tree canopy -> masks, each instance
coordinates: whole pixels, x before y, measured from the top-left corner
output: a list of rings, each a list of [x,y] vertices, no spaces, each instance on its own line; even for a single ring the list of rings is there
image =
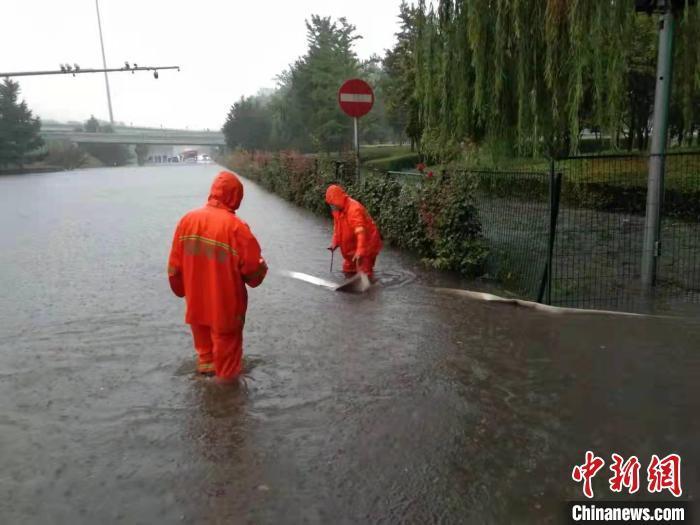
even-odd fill
[[[359,60],[354,50],[354,42],[361,37],[356,34],[356,28],[344,18],[335,19],[313,15],[306,23],[308,50],[277,77],[277,88],[271,93],[261,93],[255,96],[242,98],[231,107],[223,128],[228,146],[252,149],[267,149],[294,148],[303,151],[339,151],[352,146],[352,120],[338,108],[337,93],[342,81],[357,76],[363,77],[380,90],[384,73],[380,58],[375,56],[364,62]],[[391,131],[385,121],[383,102],[378,102],[372,112],[362,120],[361,132],[364,140],[373,141],[390,139]]]
[[[610,0],[603,2],[572,0],[442,0],[428,6],[420,0],[414,7],[401,7],[403,27],[395,46],[387,58],[390,64],[400,60],[411,65],[401,73],[407,90],[401,97],[406,102],[414,100],[418,107],[418,126],[423,148],[430,156],[445,158],[456,154],[465,141],[498,140],[506,142],[520,153],[556,153],[576,151],[582,125],[601,128],[616,138],[624,128],[634,139],[635,133],[644,135],[651,109],[649,95],[653,101],[656,40],[656,17],[635,13],[634,4],[626,0]],[[700,89],[700,8],[690,5],[679,18],[676,33],[674,81],[672,95],[679,108],[675,117],[685,129],[698,119],[700,111],[695,97]]]
[[[259,96],[243,97],[231,107],[222,131],[225,137],[227,146],[231,148],[240,147],[251,150],[261,150],[268,149],[271,145],[272,115],[269,97]]]
[[[295,148],[304,151],[333,151],[351,148],[352,122],[337,108],[337,91],[342,80],[355,76],[368,80],[377,93],[374,110],[361,120],[361,136],[365,142],[409,139],[428,158],[442,161],[459,158],[475,144],[491,143],[507,154],[551,156],[577,152],[583,129],[605,136],[609,147],[646,149],[651,128],[658,33],[658,16],[636,13],[632,1],[534,0],[418,0],[413,3],[402,2],[398,10],[399,26],[394,45],[382,56],[360,61],[352,46],[359,37],[353,25],[343,18],[335,20],[314,15],[307,22],[308,51],[279,75],[277,88],[271,93],[241,99],[232,106],[224,129],[228,145],[256,149]],[[700,128],[700,6],[693,5],[679,13],[676,28],[670,130],[679,143],[693,141],[693,131]]]
[[[0,86],[0,165],[4,166],[11,165],[23,166],[29,153],[35,150],[43,145],[43,141],[39,135],[41,125],[39,117],[33,117],[32,111],[28,107],[25,101],[19,102],[20,84],[6,78]]]

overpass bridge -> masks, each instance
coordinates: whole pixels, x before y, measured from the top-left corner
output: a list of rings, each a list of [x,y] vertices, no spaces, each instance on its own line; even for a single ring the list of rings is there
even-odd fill
[[[101,143],[134,145],[138,144],[172,146],[225,146],[224,134],[219,131],[198,131],[163,129],[117,127],[113,133],[98,132],[94,133],[73,130],[69,127],[59,126],[42,126],[40,134],[45,141],[59,140],[68,141],[79,144],[97,144]]]

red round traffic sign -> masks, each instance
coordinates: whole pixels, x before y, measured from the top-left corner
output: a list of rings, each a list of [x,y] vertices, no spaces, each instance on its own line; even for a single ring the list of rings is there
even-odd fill
[[[363,80],[356,78],[345,81],[338,91],[338,101],[341,108],[345,113],[351,117],[362,117],[370,111],[374,102],[374,94],[370,85]]]

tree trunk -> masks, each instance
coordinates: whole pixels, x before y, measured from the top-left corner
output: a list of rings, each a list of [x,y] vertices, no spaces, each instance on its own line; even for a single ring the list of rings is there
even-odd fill
[[[632,150],[634,145],[635,131],[636,122],[635,121],[635,114],[633,110],[633,105],[630,111],[630,124],[628,130],[628,148],[627,146],[628,152]]]

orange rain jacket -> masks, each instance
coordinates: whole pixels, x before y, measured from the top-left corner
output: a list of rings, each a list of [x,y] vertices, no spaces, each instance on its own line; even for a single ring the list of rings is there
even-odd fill
[[[168,266],[168,272],[171,288],[177,296],[186,298],[186,323],[207,326],[217,333],[235,333],[243,328],[247,306],[247,286],[256,287],[262,282],[267,272],[267,266],[261,255],[261,249],[249,226],[235,214],[243,197],[243,185],[234,173],[221,171],[213,182],[207,204],[203,207],[189,212],[180,220],[174,235]]]
[[[378,229],[364,206],[357,201],[349,197],[339,185],[330,185],[326,193],[326,202],[339,210],[332,212],[334,223],[334,229],[331,247],[340,247],[344,259],[351,259],[356,254],[362,257],[376,257],[382,248],[382,240]]]

